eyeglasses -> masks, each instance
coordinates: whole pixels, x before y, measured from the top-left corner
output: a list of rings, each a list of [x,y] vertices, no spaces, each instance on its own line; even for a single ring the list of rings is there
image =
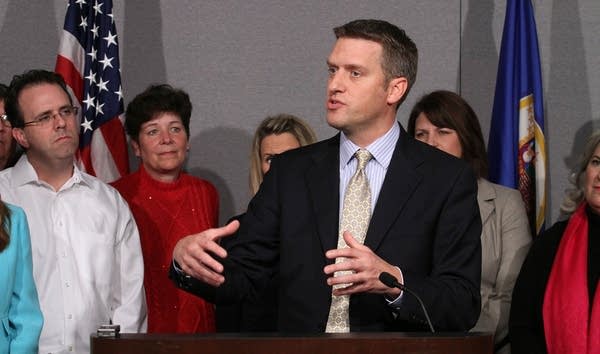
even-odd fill
[[[12,128],[12,126],[9,120],[7,115],[6,114],[2,114],[1,116],[0,114],[0,121],[4,126],[4,127],[8,128]]]
[[[73,118],[77,115],[78,111],[78,107],[72,106],[68,106],[59,109],[57,113],[45,113],[33,119],[32,121],[26,122],[23,125],[23,127],[35,125],[44,126],[48,124],[51,119],[55,119],[57,115],[64,119],[69,119]]]

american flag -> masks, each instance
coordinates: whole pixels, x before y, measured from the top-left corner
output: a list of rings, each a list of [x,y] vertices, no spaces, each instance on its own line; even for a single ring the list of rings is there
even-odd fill
[[[62,75],[81,109],[80,140],[78,159],[82,169],[106,182],[111,182],[128,173],[129,167],[126,139],[121,116],[124,112],[116,29],[112,11],[112,0],[69,0],[56,63],[55,71]]]

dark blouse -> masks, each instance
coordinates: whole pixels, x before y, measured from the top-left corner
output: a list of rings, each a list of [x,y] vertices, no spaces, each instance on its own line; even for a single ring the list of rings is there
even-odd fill
[[[545,290],[559,244],[567,225],[567,220],[556,223],[550,228],[536,237],[518,276],[513,292],[509,323],[509,335],[511,343],[511,350],[512,354],[527,353],[547,353],[543,326],[542,309]],[[588,219],[588,289],[591,302],[599,279],[600,271],[600,215],[593,213],[588,205],[586,212]]]

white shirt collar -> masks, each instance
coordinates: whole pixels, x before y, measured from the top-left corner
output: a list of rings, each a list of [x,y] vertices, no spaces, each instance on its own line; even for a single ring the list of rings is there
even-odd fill
[[[14,188],[25,184],[34,183],[40,185],[48,185],[46,182],[39,180],[37,173],[29,161],[26,154],[23,154],[11,170],[11,177],[10,182]],[[79,184],[90,186],[89,176],[80,170],[74,162],[73,174],[65,184],[61,188],[61,190],[69,188],[74,185]]]

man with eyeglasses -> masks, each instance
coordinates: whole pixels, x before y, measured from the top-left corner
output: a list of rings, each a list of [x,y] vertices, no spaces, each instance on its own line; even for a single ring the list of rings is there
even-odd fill
[[[8,88],[5,84],[0,84],[0,170],[14,166],[20,155],[20,149],[17,149],[17,145],[12,135],[12,127],[9,120],[7,118],[4,108],[5,104],[4,102],[7,94]]]
[[[146,311],[143,284],[143,265],[138,230],[127,205],[115,190],[99,180],[79,170],[75,163],[75,155],[79,142],[77,108],[73,104],[61,75],[43,70],[32,70],[12,78],[6,101],[6,114],[12,126],[13,136],[26,151],[15,166],[0,173],[0,193],[4,201],[20,205],[25,210],[30,225],[34,275],[44,319],[39,348],[40,353],[60,353],[64,352],[89,353],[89,337],[100,325],[112,323],[121,325],[121,332],[141,332],[146,330]]]

